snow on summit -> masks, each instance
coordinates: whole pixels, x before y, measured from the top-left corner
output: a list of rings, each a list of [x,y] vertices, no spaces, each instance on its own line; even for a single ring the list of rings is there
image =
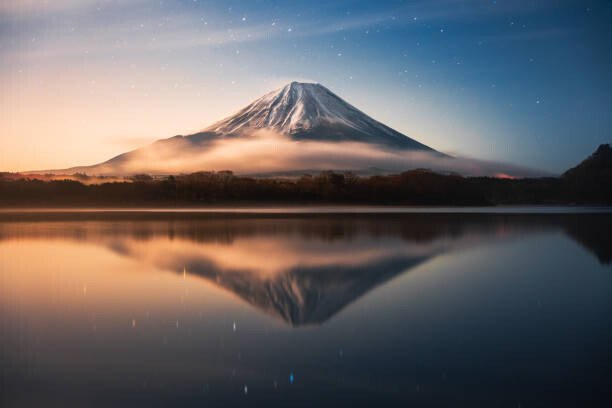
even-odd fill
[[[317,83],[306,83],[292,82],[281,88],[269,93],[256,100],[233,116],[223,120],[211,126],[206,130],[224,133],[233,133],[245,128],[271,128],[287,134],[309,129],[322,122],[350,124],[349,115],[358,111],[335,95],[323,86]]]
[[[220,121],[205,129],[205,131],[226,135],[235,135],[257,129],[268,128],[280,133],[288,135],[297,140],[352,141],[377,144],[396,148],[432,151],[434,150],[394,130],[375,120],[348,103],[320,84],[292,82],[282,88],[271,92],[259,98],[232,116]]]

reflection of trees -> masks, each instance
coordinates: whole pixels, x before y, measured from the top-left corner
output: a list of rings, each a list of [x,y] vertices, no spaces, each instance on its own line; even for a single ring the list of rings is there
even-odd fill
[[[603,262],[609,262],[612,257],[612,214],[548,214],[544,215],[524,214],[352,214],[240,214],[153,212],[149,213],[127,212],[108,213],[0,213],[0,235],[0,240],[21,237],[56,239],[76,239],[91,240],[115,237],[128,237],[139,240],[158,238],[178,238],[196,242],[212,242],[230,244],[238,237],[281,236],[294,236],[308,240],[321,240],[327,242],[351,240],[358,236],[383,236],[400,237],[407,242],[422,243],[432,242],[443,238],[458,239],[468,233],[486,234],[494,236],[552,230],[559,229],[591,251]],[[41,229],[40,222],[69,222],[71,223],[47,224]],[[5,224],[1,221],[20,221],[16,223]]]
[[[612,214],[589,215],[410,214],[373,214],[369,215],[327,214],[268,215],[168,213],[162,214],[112,213],[108,214],[79,214],[80,221],[63,222],[72,218],[67,214],[54,214],[55,222],[41,221],[47,218],[38,214],[22,215],[20,222],[0,223],[0,240],[31,238],[87,241],[103,245],[124,256],[133,257],[142,256],[133,248],[135,243],[146,250],[155,239],[157,256],[153,262],[159,267],[181,273],[185,267],[189,273],[206,279],[234,293],[252,305],[293,325],[320,324],[372,289],[445,251],[477,245],[499,239],[540,232],[561,231],[592,253],[603,263],[610,264],[612,257]],[[237,240],[246,238],[283,242],[289,240],[298,244],[288,247],[278,246],[294,255],[295,262],[272,276],[258,273],[262,265],[231,267],[209,257],[204,247],[212,243],[231,249]],[[310,255],[316,243],[323,243],[334,252],[335,258],[310,259]],[[358,250],[377,244],[379,249],[384,240],[384,250],[356,263],[354,255]],[[179,240],[195,243],[188,254],[174,251],[164,243]],[[306,258],[314,261],[307,265],[299,263]]]
[[[566,234],[596,256],[602,264],[610,264],[612,261],[612,216],[585,216],[580,218],[576,217],[568,219],[564,224],[564,230]]]

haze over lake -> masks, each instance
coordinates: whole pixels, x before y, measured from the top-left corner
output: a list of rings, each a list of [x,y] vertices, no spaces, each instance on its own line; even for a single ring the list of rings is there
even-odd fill
[[[4,406],[318,406],[375,406],[381,404],[401,406],[605,406],[610,401],[609,380],[612,376],[612,249],[611,245],[612,215],[608,213],[481,214],[421,213],[319,214],[243,212],[230,213],[160,212],[2,213],[0,226],[0,403]]]

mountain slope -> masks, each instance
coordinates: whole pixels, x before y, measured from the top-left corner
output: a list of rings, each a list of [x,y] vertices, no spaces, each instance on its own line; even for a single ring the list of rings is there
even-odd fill
[[[256,100],[234,115],[218,122],[204,130],[224,135],[236,135],[256,129],[272,129],[283,134],[290,135],[293,140],[353,141],[383,145],[387,147],[428,151],[433,152],[434,150],[380,123],[346,102],[323,86],[317,83],[306,83],[292,82],[281,89],[271,92]]]
[[[85,173],[91,175],[108,175],[119,176],[139,173],[160,174],[214,170],[234,170],[243,174],[260,174],[272,172],[282,174],[306,170],[358,170],[376,168],[386,161],[381,156],[381,152],[425,152],[441,159],[447,156],[380,123],[343,100],[320,84],[293,82],[259,98],[235,114],[212,125],[200,132],[186,136],[181,135],[157,141],[147,146],[116,156],[105,162],[91,166],[83,166],[45,172],[59,174]],[[368,151],[356,154],[354,147],[346,150],[339,142],[358,143]],[[227,152],[223,152],[225,161],[220,161],[216,149],[227,147],[230,141],[233,157],[228,157]],[[263,135],[276,137],[263,145],[253,142]],[[363,156],[378,156],[378,162],[364,161]],[[248,171],[238,167],[246,162],[252,164]],[[401,160],[401,169],[411,168],[410,164]],[[314,142],[309,144],[296,146],[294,142]],[[280,164],[270,166],[275,159],[279,159]],[[359,164],[353,160],[361,153]],[[335,156],[331,157],[330,148]],[[289,157],[288,150],[294,155]]]
[[[612,176],[612,146],[609,144],[601,144],[595,152],[576,166],[566,171],[563,175],[564,178],[575,179],[573,178],[584,179],[589,179],[594,177],[601,178],[605,178],[609,180]]]
[[[578,165],[566,171],[561,178],[567,198],[572,200],[577,203],[582,203],[586,202],[595,203],[608,203],[612,202],[612,146],[608,144],[601,144],[596,151]]]

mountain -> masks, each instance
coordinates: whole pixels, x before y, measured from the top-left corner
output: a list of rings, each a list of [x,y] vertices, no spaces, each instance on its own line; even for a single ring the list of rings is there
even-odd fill
[[[279,174],[300,171],[305,169],[318,171],[331,169],[358,170],[380,166],[385,163],[384,152],[424,152],[442,158],[447,156],[382,124],[343,100],[321,84],[292,82],[259,98],[235,114],[216,123],[197,133],[186,136],[181,135],[156,141],[150,145],[117,156],[101,164],[45,172],[59,174],[85,173],[91,175],[127,175],[139,173],[162,174],[228,169],[250,174],[270,173]],[[339,142],[352,142],[366,147],[369,151],[360,153],[358,165],[353,158],[355,149],[343,149]],[[225,162],[215,154],[220,147],[226,147],[230,142],[232,152],[241,151],[231,161],[224,150]],[[263,147],[256,141],[263,135],[276,135],[278,139]],[[251,162],[252,166],[246,171],[236,168],[235,163]],[[261,163],[268,163],[275,158],[281,160],[279,165],[265,167]],[[419,167],[402,161],[401,169]],[[367,162],[367,157],[378,156],[378,162]],[[318,153],[329,156],[317,160]],[[289,157],[287,150],[292,150],[293,156]]]
[[[280,89],[269,93],[256,100],[234,115],[218,122],[209,127],[204,131],[224,135],[237,135],[257,129],[267,128],[289,136],[294,140],[351,141],[376,144],[393,148],[432,151],[434,150],[394,130],[375,120],[351,105],[320,84],[292,82]]]
[[[595,152],[576,166],[566,171],[563,175],[564,178],[581,178],[604,177],[609,180],[612,176],[612,148],[610,144],[601,144]]]
[[[576,203],[599,203],[603,204],[612,202],[612,147],[608,144],[601,144],[593,154],[576,166],[566,171],[561,178],[567,198]]]

